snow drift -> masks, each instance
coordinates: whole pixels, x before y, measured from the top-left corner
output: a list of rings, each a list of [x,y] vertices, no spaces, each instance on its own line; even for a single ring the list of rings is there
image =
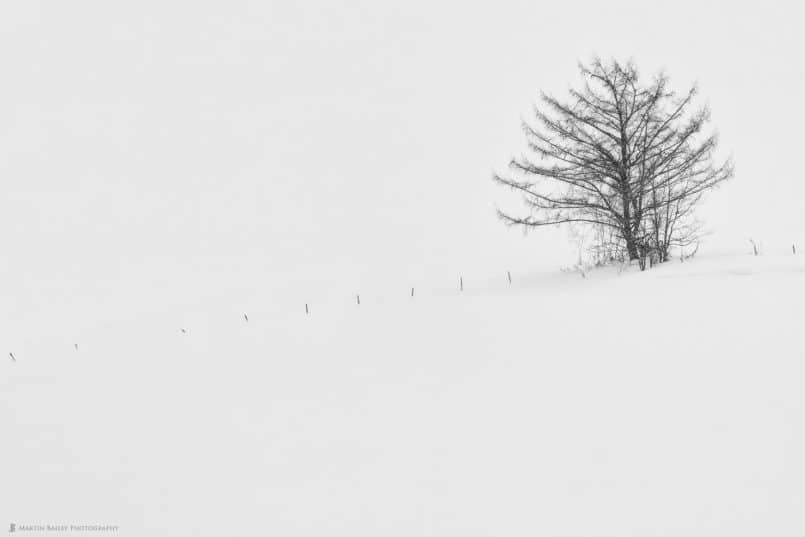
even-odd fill
[[[0,477],[0,522],[23,524],[116,524],[120,535],[281,535],[285,536],[540,535],[793,535],[805,532],[805,353],[801,337],[805,310],[805,264],[796,256],[706,257],[668,264],[644,273],[601,269],[582,276],[569,273],[515,275],[513,286],[504,281],[410,296],[410,287],[380,294],[311,303],[310,313],[267,305],[248,310],[248,323],[236,304],[221,302],[178,315],[161,308],[130,315],[113,311],[78,335],[68,333],[69,319],[21,325],[15,334],[2,333],[3,354],[14,352],[0,372]]]

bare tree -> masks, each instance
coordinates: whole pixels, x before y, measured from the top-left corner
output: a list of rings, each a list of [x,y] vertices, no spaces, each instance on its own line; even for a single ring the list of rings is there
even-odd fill
[[[731,161],[715,163],[716,135],[703,132],[710,119],[708,108],[693,108],[697,90],[695,86],[680,96],[670,89],[668,76],[661,74],[642,86],[637,69],[631,62],[622,64],[614,60],[607,64],[596,58],[588,65],[579,65],[583,83],[580,89],[569,89],[569,103],[543,93],[540,97],[541,107],[534,107],[534,122],[523,121],[529,154],[511,160],[508,175],[494,174],[495,181],[520,193],[529,211],[524,217],[498,211],[500,218],[507,224],[532,227],[573,223],[592,226],[614,253],[623,249],[630,260],[645,260],[648,255],[656,256],[658,261],[667,261],[671,247],[695,242],[699,226],[692,212],[706,192],[733,176]]]

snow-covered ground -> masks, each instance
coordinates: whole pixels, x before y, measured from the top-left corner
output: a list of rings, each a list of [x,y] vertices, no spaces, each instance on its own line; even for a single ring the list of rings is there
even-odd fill
[[[119,535],[437,536],[694,535],[805,535],[805,262],[803,256],[706,256],[641,272],[603,269],[579,273],[514,274],[514,281],[467,282],[465,291],[451,290],[373,294],[311,303],[311,311],[269,305],[248,311],[248,323],[234,304],[203,304],[181,318],[164,307],[128,316],[113,310],[79,335],[66,332],[71,320],[23,323],[0,337],[4,358],[0,374],[0,481],[0,522],[22,524],[119,524]]]

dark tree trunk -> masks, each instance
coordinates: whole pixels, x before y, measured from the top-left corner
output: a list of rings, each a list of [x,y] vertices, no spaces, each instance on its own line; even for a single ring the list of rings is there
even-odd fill
[[[626,243],[627,250],[629,257],[630,261],[636,260],[641,258],[636,242],[629,232],[629,235],[624,238]]]
[[[640,254],[637,242],[634,237],[630,222],[629,210],[626,208],[626,214],[625,221],[621,224],[622,228],[622,235],[630,261],[632,261],[640,258]]]

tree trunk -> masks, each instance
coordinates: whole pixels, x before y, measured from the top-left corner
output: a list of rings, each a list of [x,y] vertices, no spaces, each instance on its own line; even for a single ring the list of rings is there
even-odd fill
[[[622,234],[630,260],[632,261],[640,258],[639,250],[633,234],[631,225],[632,217],[629,204],[630,200],[628,195],[624,194],[622,196],[623,210],[623,216],[620,222],[622,230]]]
[[[627,252],[629,256],[629,260],[632,261],[641,258],[637,242],[634,238],[630,225],[627,220],[627,223],[623,225],[622,235],[626,246]]]

